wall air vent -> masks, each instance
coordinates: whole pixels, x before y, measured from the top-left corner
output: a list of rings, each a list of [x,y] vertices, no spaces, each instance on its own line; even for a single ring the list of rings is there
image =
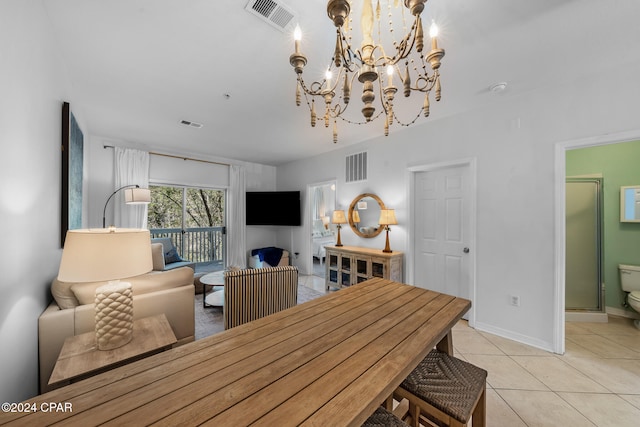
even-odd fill
[[[352,182],[365,181],[367,180],[367,152],[361,152],[346,157],[346,170],[345,181],[348,183]]]
[[[198,128],[198,129],[203,127],[203,124],[198,123],[189,121],[187,120],[181,120],[180,123],[181,125],[189,127]]]
[[[283,32],[288,31],[292,31],[296,20],[296,14],[287,6],[280,1],[268,0],[250,0],[244,9],[255,15],[264,21]]]

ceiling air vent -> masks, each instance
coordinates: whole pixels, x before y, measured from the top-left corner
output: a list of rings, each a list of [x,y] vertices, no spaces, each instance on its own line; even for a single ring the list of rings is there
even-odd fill
[[[195,128],[199,128],[198,129],[203,127],[203,125],[199,123],[193,122],[186,120],[181,120],[180,123],[182,125]]]
[[[250,0],[244,9],[257,16],[264,21],[283,32],[292,30],[296,16],[292,10],[281,2],[272,0]]]
[[[346,172],[345,179],[347,183],[354,182],[363,181],[367,181],[367,152],[361,152],[346,157]]]

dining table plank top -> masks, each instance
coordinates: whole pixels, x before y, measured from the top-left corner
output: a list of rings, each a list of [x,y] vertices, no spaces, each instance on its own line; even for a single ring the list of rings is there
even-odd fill
[[[468,300],[384,279],[372,279],[280,312],[144,359],[31,399],[25,402],[71,402],[72,412],[0,413],[0,424],[17,425],[48,425],[60,422],[66,425],[201,425],[224,426],[260,425],[359,426],[393,391],[428,352],[437,345],[450,351],[451,329],[471,306]]]

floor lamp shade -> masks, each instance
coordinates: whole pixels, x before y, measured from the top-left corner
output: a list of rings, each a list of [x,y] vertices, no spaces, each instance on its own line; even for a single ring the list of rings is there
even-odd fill
[[[91,229],[69,230],[66,236],[58,277],[59,281],[74,282],[110,281],[96,289],[95,300],[95,321],[96,345],[99,350],[111,350],[122,346],[131,341],[133,334],[133,291],[130,283],[118,280],[142,274],[152,271],[152,261],[149,230],[105,228],[101,229]]]
[[[128,188],[124,190],[125,202],[127,204],[147,204],[151,202],[151,194],[149,189],[143,188]]]

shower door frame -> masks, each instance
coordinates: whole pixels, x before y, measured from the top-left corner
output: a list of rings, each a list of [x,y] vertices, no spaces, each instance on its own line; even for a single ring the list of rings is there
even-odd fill
[[[566,177],[565,181],[565,185],[571,183],[595,183],[597,187],[596,194],[596,251],[597,263],[596,267],[597,273],[597,297],[598,303],[596,308],[566,308],[566,296],[565,299],[565,310],[572,312],[605,313],[606,311],[604,290],[603,283],[603,236],[604,232],[603,227],[604,197],[603,193],[604,189],[603,177]],[[565,280],[565,293],[567,290],[566,278]],[[566,250],[566,240],[565,242],[565,252]],[[566,262],[566,253],[565,255],[565,264]],[[566,193],[565,195],[565,203],[566,201]],[[565,218],[566,216],[566,208],[565,210]]]

